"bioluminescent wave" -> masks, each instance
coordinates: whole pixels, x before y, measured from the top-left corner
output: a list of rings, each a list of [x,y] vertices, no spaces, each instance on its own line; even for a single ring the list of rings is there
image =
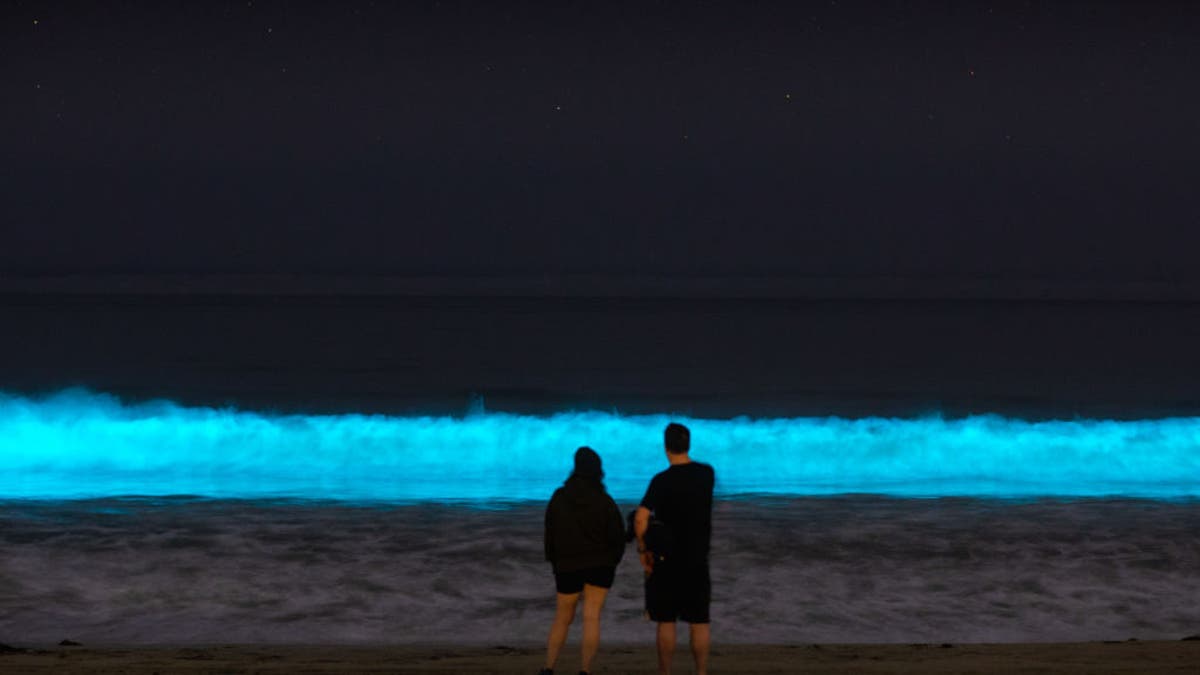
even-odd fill
[[[812,495],[846,493],[877,493],[898,496],[1087,496],[1118,495],[1167,499],[1200,496],[1200,418],[1117,421],[1082,420],[1032,422],[989,416],[955,419],[810,418],[710,420],[584,412],[537,416],[485,413],[463,417],[395,417],[362,415],[274,416],[244,411],[183,407],[167,402],[127,405],[101,393],[67,392],[45,398],[0,395],[0,498],[57,498],[183,494],[216,497],[288,497],[361,500],[542,500],[567,476],[574,448],[587,444],[597,449],[604,459],[609,489],[619,500],[637,500],[650,475],[665,466],[660,431],[671,418],[687,423],[693,431],[693,456],[716,466],[720,494]]]

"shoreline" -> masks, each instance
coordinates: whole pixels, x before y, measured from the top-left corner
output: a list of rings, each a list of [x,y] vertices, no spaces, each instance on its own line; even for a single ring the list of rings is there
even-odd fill
[[[433,643],[384,646],[318,645],[213,645],[179,646],[61,645],[34,647],[0,646],[0,671],[17,673],[197,673],[402,673],[408,675],[447,673],[529,674],[542,667],[543,646],[469,646]],[[1200,667],[1200,635],[1174,641],[1110,641],[1075,643],[925,644],[718,644],[713,647],[710,666],[713,672],[740,673],[979,673],[1138,673],[1146,675],[1195,673]],[[654,646],[647,643],[602,645],[594,667],[594,673],[656,673]],[[578,669],[578,642],[568,642],[556,670],[566,674]],[[682,637],[675,656],[675,672],[691,672],[690,654]]]

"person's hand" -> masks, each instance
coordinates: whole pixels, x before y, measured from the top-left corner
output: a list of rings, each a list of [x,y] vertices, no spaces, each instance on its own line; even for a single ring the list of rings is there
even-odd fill
[[[639,558],[646,575],[650,575],[653,571],[654,556],[652,552],[646,550],[639,553]]]

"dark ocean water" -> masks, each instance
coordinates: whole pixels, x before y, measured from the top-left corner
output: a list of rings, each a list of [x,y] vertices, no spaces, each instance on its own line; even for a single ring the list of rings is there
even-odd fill
[[[0,300],[0,565],[0,641],[7,642],[417,642],[540,643],[552,614],[554,587],[540,552],[541,502],[561,479],[575,445],[589,442],[608,458],[609,484],[626,509],[662,462],[656,431],[670,415],[694,423],[696,452],[719,469],[713,557],[716,632],[722,640],[798,642],[1170,639],[1200,632],[1200,483],[1199,306],[1188,304],[890,301],[793,302],[729,300],[61,297],[8,296]],[[621,568],[606,615],[605,639],[649,641],[653,631],[640,620],[640,573],[631,559]]]
[[[482,396],[488,409],[541,414],[571,409],[619,410],[624,413],[679,413],[702,417],[832,415],[842,416],[994,413],[1022,417],[1141,418],[1200,414],[1196,375],[1200,370],[1200,304],[933,300],[853,301],[486,298],[291,297],[11,296],[0,297],[0,390],[15,393],[81,387],[135,399],[163,398],[190,404],[308,412],[462,413],[473,395]]]

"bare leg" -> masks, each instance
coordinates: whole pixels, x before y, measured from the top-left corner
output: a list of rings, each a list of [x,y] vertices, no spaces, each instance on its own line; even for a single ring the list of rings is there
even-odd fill
[[[707,675],[707,668],[710,644],[710,624],[690,624],[690,645],[695,664],[695,671],[696,675]]]
[[[660,675],[668,675],[671,670],[671,664],[676,642],[676,624],[673,622],[661,622],[657,624],[657,638],[658,666]]]
[[[583,591],[583,628],[581,646],[581,670],[589,672],[598,648],[600,636],[600,616],[606,597],[608,589],[601,587],[585,584]]]
[[[567,594],[558,593],[556,603],[556,615],[549,632],[545,668],[553,669],[562,647],[565,642],[569,628],[574,618],[577,604],[581,593]]]

